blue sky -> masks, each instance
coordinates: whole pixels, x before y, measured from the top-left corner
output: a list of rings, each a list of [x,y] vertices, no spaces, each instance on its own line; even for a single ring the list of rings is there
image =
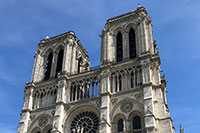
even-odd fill
[[[152,19],[154,40],[157,40],[159,51],[162,61],[161,67],[166,75],[168,81],[167,88],[168,92],[167,95],[170,112],[176,128],[176,132],[178,133],[179,129],[179,124],[181,122],[186,132],[191,133],[195,133],[199,132],[200,106],[199,104],[200,100],[200,70],[200,25],[200,0],[170,0],[166,1],[156,0],[142,0],[140,1],[134,0],[65,0],[0,0],[0,108],[0,133],[15,133],[20,119],[20,111],[23,105],[23,91],[25,83],[30,81],[33,63],[33,57],[39,41],[47,36],[51,37],[68,31],[73,30],[89,53],[91,63],[94,67],[99,64],[100,54],[100,37],[98,36],[101,32],[107,19],[130,11],[136,9],[138,3],[145,7]]]

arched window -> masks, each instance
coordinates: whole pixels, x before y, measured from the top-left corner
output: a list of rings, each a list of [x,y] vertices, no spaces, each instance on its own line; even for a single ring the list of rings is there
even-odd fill
[[[133,119],[132,123],[133,129],[134,130],[141,129],[141,120],[139,116],[135,116]]]
[[[45,73],[44,80],[48,80],[50,77],[51,71],[52,61],[53,57],[53,53],[51,51],[51,54],[50,52],[46,61],[45,68]]]
[[[137,57],[136,56],[136,45],[135,32],[133,28],[131,28],[129,32],[129,40],[130,54],[130,59]]]
[[[123,119],[119,119],[117,123],[117,132],[123,132],[124,128],[124,123]]]
[[[78,73],[80,73],[80,69],[82,60],[82,57],[80,57],[78,61]]]
[[[63,70],[62,69],[63,59],[64,51],[65,50],[61,49],[58,54],[57,62],[56,73],[56,78],[58,74],[59,73]]]
[[[117,48],[116,46],[117,50],[117,62],[118,62],[122,61],[123,57],[123,53],[122,40],[122,36],[121,32],[118,32],[117,37],[117,44],[116,42]]]
[[[119,77],[119,91],[122,91],[122,79],[120,74]]]

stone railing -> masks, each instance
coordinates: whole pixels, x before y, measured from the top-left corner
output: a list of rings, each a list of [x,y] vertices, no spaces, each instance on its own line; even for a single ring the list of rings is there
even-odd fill
[[[100,85],[99,81],[97,77],[97,73],[92,73],[94,74],[83,76],[81,79],[80,77],[76,79],[76,78],[71,80],[70,83],[70,88],[69,86],[70,91],[69,91],[70,93],[68,101],[76,101],[84,99],[92,98],[93,97],[97,97],[99,92],[98,93],[99,89],[99,85]]]
[[[48,87],[40,89],[38,89],[34,90],[33,94],[33,98],[32,109],[36,109],[41,108],[53,106],[56,104],[57,92],[58,87],[56,86],[51,86],[53,87]]]

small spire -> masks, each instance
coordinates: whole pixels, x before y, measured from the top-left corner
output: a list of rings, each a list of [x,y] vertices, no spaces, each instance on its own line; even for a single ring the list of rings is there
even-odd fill
[[[138,3],[138,8],[141,7],[140,3]]]

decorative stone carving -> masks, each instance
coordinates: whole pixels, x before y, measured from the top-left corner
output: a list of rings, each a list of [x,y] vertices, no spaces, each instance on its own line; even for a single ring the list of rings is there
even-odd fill
[[[86,132],[90,133],[91,132],[95,132],[93,133],[97,132],[99,124],[99,120],[98,116],[94,113],[92,112],[88,112],[89,111],[85,112],[82,112],[74,118],[74,119],[71,124],[71,129],[73,132],[82,133]]]
[[[114,106],[117,102],[119,100],[117,98],[113,98],[112,100],[111,98],[111,102]]]
[[[127,103],[122,104],[120,108],[122,112],[127,113],[131,111],[133,107],[133,104],[131,102],[127,102]]]
[[[104,78],[108,77],[109,71],[108,70],[105,70],[101,73],[101,77]]]
[[[100,107],[101,105],[101,104],[100,100],[97,100],[96,103],[97,107]]]
[[[30,117],[31,121],[34,120],[36,115],[31,115]]]
[[[41,117],[43,118],[39,119],[38,124],[40,127],[44,127],[48,122],[48,118],[46,117]]]
[[[64,111],[68,111],[70,108],[70,106],[69,105],[65,105],[64,109],[66,110]]]
[[[135,94],[135,96],[137,100],[141,100],[143,96],[143,94],[142,93],[139,93]]]
[[[55,111],[53,111],[51,113],[53,117],[55,115]]]
[[[147,106],[146,110],[146,114],[152,114],[152,108],[149,106]]]

